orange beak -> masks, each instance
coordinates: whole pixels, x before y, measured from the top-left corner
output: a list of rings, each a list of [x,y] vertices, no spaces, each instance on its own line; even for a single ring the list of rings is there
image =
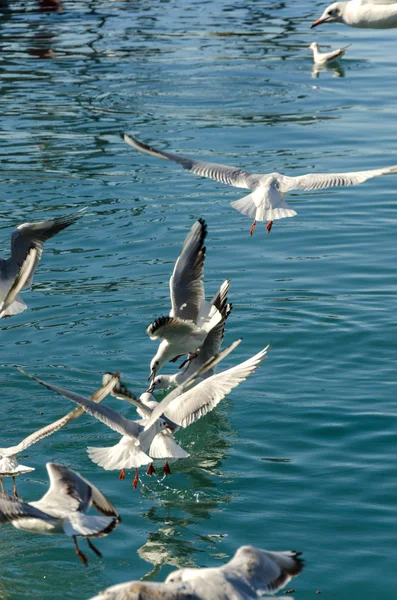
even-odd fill
[[[324,19],[319,19],[315,21],[314,21],[311,26],[311,28],[313,28],[327,21]]]

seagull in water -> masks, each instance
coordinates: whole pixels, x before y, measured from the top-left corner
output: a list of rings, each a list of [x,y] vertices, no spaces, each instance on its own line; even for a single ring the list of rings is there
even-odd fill
[[[14,496],[18,497],[16,486],[16,476],[36,470],[32,467],[19,464],[17,459],[17,455],[42,439],[54,433],[63,427],[71,421],[76,419],[85,413],[81,407],[75,409],[56,421],[40,429],[27,437],[16,446],[5,448],[0,448],[0,483],[2,491],[4,494],[3,477],[12,477],[14,484]],[[119,381],[118,374],[106,379],[106,383],[91,396],[91,400],[95,402],[101,402],[113,389]]]
[[[162,339],[157,351],[150,364],[149,380],[155,377],[160,368],[169,360],[173,362],[186,353],[190,354],[188,362],[197,357],[197,351],[203,344],[209,333],[221,322],[223,318],[214,301],[206,302],[204,298],[204,292],[203,273],[206,249],[204,243],[207,232],[207,228],[204,220],[200,219],[194,223],[183,244],[170,279],[171,310],[168,316],[158,318],[148,326],[146,331],[151,339]],[[224,294],[224,289],[229,286],[229,282],[225,281],[217,294]]]
[[[385,29],[397,27],[397,2],[394,0],[351,0],[348,2],[335,2],[327,7],[320,18],[312,23],[312,28],[324,23],[343,23],[352,27],[361,28],[368,28]]]
[[[76,472],[61,465],[47,462],[46,467],[50,481],[50,488],[40,500],[28,503],[4,494],[0,494],[0,523],[10,522],[18,529],[32,533],[48,534],[58,534],[63,533],[68,536],[73,537],[76,553],[85,566],[88,562],[87,557],[78,547],[77,537],[82,537],[86,539],[89,546],[99,557],[103,556],[88,538],[93,537],[101,537],[109,534],[121,520],[115,508],[105,496],[93,485]],[[85,514],[92,505],[105,516],[94,516]]]
[[[253,600],[261,597],[265,594],[274,594],[288,583],[292,578],[300,574],[304,565],[300,552],[292,551],[274,552],[257,548],[253,546],[241,546],[230,561],[220,567],[208,568],[186,568],[171,572],[164,583],[136,581],[115,585],[101,592],[90,600],[138,600],[146,598],[151,598],[160,600]]]
[[[185,169],[199,175],[236,187],[254,190],[248,195],[230,204],[244,214],[254,219],[249,234],[253,235],[257,221],[268,221],[267,231],[270,232],[274,220],[286,217],[292,217],[297,214],[288,204],[284,198],[288,192],[297,190],[308,191],[340,186],[346,186],[359,184],[373,177],[397,172],[397,166],[372,170],[342,173],[317,174],[311,173],[302,176],[290,177],[278,173],[262,174],[252,174],[239,168],[187,158],[176,154],[160,151],[141,142],[125,134],[122,134],[123,139],[134,148],[152,156],[173,161],[179,164]]]
[[[344,56],[346,49],[351,46],[351,44],[339,49],[326,53],[320,52],[318,44],[314,41],[309,47],[313,52],[313,60],[316,65],[325,65],[333,63],[337,61]]]
[[[0,318],[14,315],[24,311],[27,307],[23,300],[18,296],[20,290],[31,285],[34,273],[40,260],[43,250],[43,244],[49,239],[71,225],[83,216],[85,209],[74,213],[48,221],[44,221],[33,223],[25,223],[17,227],[11,235],[11,256],[7,259],[0,259]]]

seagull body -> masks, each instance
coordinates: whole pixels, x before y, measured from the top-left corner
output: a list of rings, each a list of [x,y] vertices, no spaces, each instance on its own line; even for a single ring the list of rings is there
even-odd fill
[[[15,477],[35,470],[34,468],[19,464],[17,455],[42,439],[54,433],[63,427],[71,421],[76,419],[85,413],[82,408],[76,408],[60,419],[40,429],[27,437],[16,446],[5,448],[0,448],[0,483],[2,491],[4,492],[2,477],[13,477],[14,485],[14,496],[17,496]],[[96,391],[91,397],[92,401],[101,402],[114,387],[119,380],[118,376],[112,375],[103,386]]]
[[[254,220],[249,235],[253,234],[257,221],[268,221],[267,230],[270,231],[274,220],[286,217],[292,217],[297,214],[284,199],[287,192],[301,190],[306,191],[317,190],[331,187],[355,185],[377,176],[397,172],[397,166],[372,170],[342,173],[318,174],[312,173],[301,176],[291,177],[277,173],[265,174],[251,174],[238,168],[191,159],[178,155],[160,151],[140,142],[124,133],[122,138],[131,146],[149,155],[173,161],[179,164],[185,169],[203,177],[207,177],[232,186],[253,190],[248,196],[231,203],[233,207]]]
[[[87,558],[79,549],[77,543],[77,537],[86,537],[89,545],[97,555],[102,556],[88,538],[104,536],[111,532],[120,520],[119,514],[114,507],[100,491],[77,473],[63,466],[48,462],[46,466],[50,481],[50,488],[42,498],[38,501],[28,503],[4,494],[0,495],[0,523],[10,522],[18,529],[32,533],[49,534],[56,534],[63,533],[73,538],[77,555],[83,563],[87,565]],[[85,514],[92,505],[105,516],[94,516]]]
[[[351,0],[347,2],[335,2],[327,7],[322,16],[312,24],[312,28],[321,24],[334,22],[343,23],[352,27],[361,28],[366,28],[385,29],[397,27],[397,2],[394,0]]]
[[[31,285],[34,273],[40,260],[43,250],[43,243],[78,220],[84,214],[83,210],[78,212],[52,220],[33,223],[25,223],[17,227],[11,235],[11,256],[7,259],[0,259],[0,318],[13,315],[24,311],[27,307],[23,300],[18,296],[20,290]]]
[[[313,60],[316,65],[324,65],[331,64],[337,61],[344,56],[346,50],[350,45],[344,47],[327,53],[320,52],[317,42],[313,42],[309,47],[313,52]]]
[[[222,315],[214,303],[205,301],[203,275],[206,248],[204,245],[207,229],[205,222],[200,218],[191,228],[183,244],[170,279],[169,285],[170,289],[171,309],[168,317],[161,317],[149,325],[146,331],[151,339],[162,339],[156,353],[151,362],[149,379],[154,378],[161,367],[169,360],[175,361],[179,356],[189,353],[194,357],[208,335],[222,320]]]
[[[274,594],[302,571],[303,567],[303,561],[300,557],[301,553],[288,551],[284,552],[273,552],[249,546],[242,546],[237,551],[233,558],[223,566],[212,568],[187,568],[171,572],[164,583],[141,582],[135,581],[113,586],[102,592],[90,600],[142,600],[146,597],[161,600],[254,600],[260,598],[265,594]]]

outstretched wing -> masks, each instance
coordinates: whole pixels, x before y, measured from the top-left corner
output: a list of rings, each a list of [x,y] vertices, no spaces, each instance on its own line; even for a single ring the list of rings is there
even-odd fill
[[[0,494],[0,523],[10,522],[28,518],[31,519],[37,519],[56,524],[57,520],[31,505],[16,498],[14,498],[3,493],[4,494]]]
[[[246,361],[236,366],[214,375],[202,381],[195,386],[174,399],[168,406],[164,412],[165,417],[182,427],[186,427],[197,420],[204,415],[211,411],[230,391],[236,387],[255,371],[261,362],[267,357],[267,353],[270,348],[269,344],[265,349]]]
[[[160,151],[129,136],[124,133],[120,135],[125,142],[137,150],[158,158],[170,160],[179,164],[186,170],[201,176],[215,180],[222,183],[236,187],[250,189],[257,184],[257,176],[241,169],[220,164],[193,159],[171,153]]]
[[[38,260],[38,250],[33,246],[28,252],[17,273],[13,281],[10,281],[10,286],[4,299],[0,304],[0,319],[4,316],[10,306],[14,301],[18,294],[32,276]]]
[[[169,583],[161,583],[137,581],[132,581],[115,585],[102,591],[90,600],[169,600],[201,600],[201,597],[195,594],[188,583],[179,583],[175,584]]]
[[[170,295],[172,308],[170,314],[171,317],[178,317],[185,320],[191,320],[196,322],[201,303],[204,298],[203,272],[205,257],[205,251],[204,242],[207,232],[207,228],[204,220],[198,219],[192,227],[183,244],[182,248],[175,265],[173,273],[170,279]]]
[[[147,327],[146,332],[152,340],[160,338],[165,339],[171,344],[174,343],[178,343],[183,338],[191,335],[199,331],[199,329],[193,321],[189,321],[183,320],[177,317],[159,317]]]
[[[306,190],[308,191],[340,186],[347,186],[360,184],[371,178],[382,175],[397,173],[397,166],[393,166],[380,169],[343,173],[317,174],[313,173],[296,177],[283,176],[280,185],[280,191],[284,194],[292,190]]]
[[[40,429],[27,437],[16,446],[4,450],[3,454],[10,456],[16,455],[42,439],[54,433],[63,427],[71,421],[76,419],[81,416],[85,412],[83,408],[78,407],[61,418],[54,422]],[[113,389],[119,381],[119,375],[114,375],[107,381],[106,385],[101,386],[90,398],[96,402],[101,402]],[[29,376],[28,374],[21,369],[18,370]]]

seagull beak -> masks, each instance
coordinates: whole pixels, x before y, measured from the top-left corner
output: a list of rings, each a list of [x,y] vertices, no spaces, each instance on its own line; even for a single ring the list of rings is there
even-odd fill
[[[151,371],[151,372],[148,377],[148,381],[149,381],[153,378],[154,380],[155,375],[155,371]]]
[[[152,393],[154,390],[154,383],[152,383],[148,388],[146,391],[148,393]]]
[[[327,19],[321,19],[321,18],[317,20],[312,23],[311,28],[313,28],[325,22],[327,22]]]
[[[166,427],[169,431],[173,432],[175,428],[169,424],[167,424]]]

